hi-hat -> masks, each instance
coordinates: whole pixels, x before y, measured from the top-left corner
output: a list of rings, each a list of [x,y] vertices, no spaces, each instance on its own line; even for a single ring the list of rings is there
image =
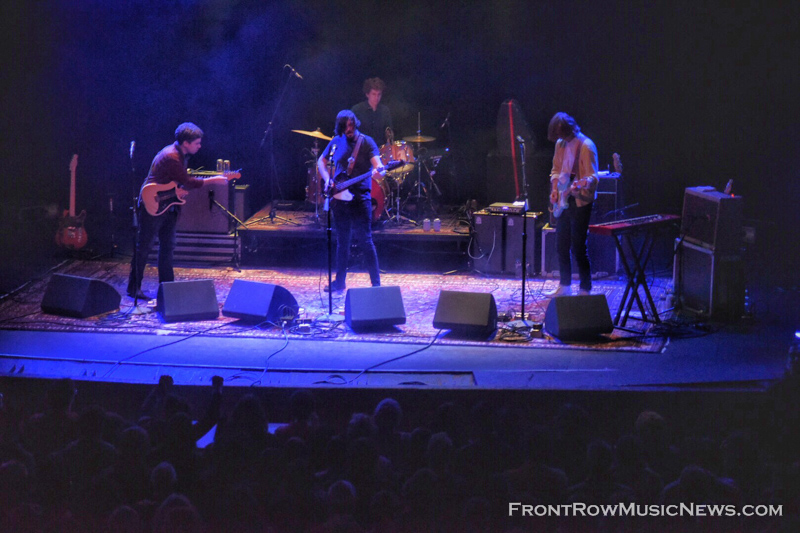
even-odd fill
[[[312,137],[329,141],[333,138],[322,133],[319,127],[316,131],[296,130],[291,130],[291,131]]]
[[[435,140],[437,138],[429,136],[418,135],[414,136],[403,137],[403,140],[414,143],[430,142]]]

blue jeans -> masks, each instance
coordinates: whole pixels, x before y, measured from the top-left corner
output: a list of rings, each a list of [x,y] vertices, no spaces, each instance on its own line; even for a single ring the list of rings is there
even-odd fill
[[[133,294],[140,289],[148,256],[151,250],[155,236],[158,235],[159,241],[158,272],[159,283],[174,281],[173,260],[174,251],[176,244],[176,228],[179,211],[176,206],[159,216],[152,216],[147,213],[141,204],[137,209],[139,225],[137,231],[135,249],[133,255],[127,290],[128,294]]]
[[[345,286],[352,237],[354,236],[363,247],[364,259],[373,286],[380,286],[380,275],[376,249],[372,239],[371,224],[371,213],[372,209],[370,196],[361,194],[354,197],[351,201],[347,202],[334,199],[332,205],[334,220],[334,225],[337,235],[336,272],[335,284]]]
[[[574,197],[569,197],[569,206],[557,220],[556,231],[556,239],[559,264],[560,285],[570,285],[572,276],[572,265],[570,252],[574,257],[578,267],[580,279],[580,288],[587,291],[591,290],[592,285],[590,260],[587,251],[587,236],[592,207],[592,203],[582,207],[577,207]]]

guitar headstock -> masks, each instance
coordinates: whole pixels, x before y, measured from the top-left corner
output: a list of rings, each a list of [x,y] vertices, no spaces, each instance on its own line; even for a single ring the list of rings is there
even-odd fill
[[[612,156],[614,169],[616,173],[622,174],[623,167],[618,153],[614,153]]]
[[[71,173],[74,173],[76,170],[78,162],[78,156],[77,154],[73,154],[69,165],[69,169]]]

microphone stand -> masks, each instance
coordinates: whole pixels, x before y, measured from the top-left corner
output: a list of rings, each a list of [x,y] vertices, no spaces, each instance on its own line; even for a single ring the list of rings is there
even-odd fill
[[[318,318],[317,322],[329,323],[334,325],[345,320],[342,315],[333,315],[332,304],[333,299],[332,280],[332,206],[333,178],[335,170],[335,163],[331,154],[328,158],[329,186],[325,192],[324,209],[327,213],[326,220],[327,260],[328,290],[328,313]]]
[[[269,164],[271,173],[270,186],[270,199],[271,205],[268,217],[263,217],[260,221],[269,218],[271,223],[274,223],[276,218],[281,221],[286,222],[290,222],[288,219],[276,216],[275,197],[275,183],[277,179],[277,173],[274,154],[274,135],[273,128],[275,119],[289,84],[289,79],[294,75],[290,72],[288,77],[284,83],[283,88],[275,105],[272,116],[260,144],[260,148],[263,149],[268,137],[269,139]]]
[[[133,247],[132,268],[135,276],[138,277],[138,239],[140,227],[139,221],[138,208],[139,193],[136,187],[137,186],[136,173],[134,161],[134,150],[135,144],[132,142],[130,153],[130,170],[132,198],[132,207],[133,241]],[[131,314],[135,315],[146,314],[151,310],[139,308],[138,296],[141,291],[141,279],[135,279],[137,288],[134,298],[133,309]]]
[[[523,182],[523,199],[524,205],[522,213],[522,268],[521,276],[522,280],[521,305],[521,319],[509,323],[509,327],[516,330],[533,328],[534,323],[526,320],[525,309],[525,297],[527,269],[527,232],[528,188],[526,174],[525,159],[526,159],[524,139],[519,139],[521,159],[521,167]]]
[[[227,217],[236,223],[234,226],[234,253],[232,259],[235,269],[239,272],[241,272],[241,260],[239,242],[239,235],[238,230],[239,226],[245,227],[244,223],[238,217],[222,204],[214,197],[214,190],[209,190],[209,198],[212,204],[220,208]],[[230,182],[225,186],[231,187]]]

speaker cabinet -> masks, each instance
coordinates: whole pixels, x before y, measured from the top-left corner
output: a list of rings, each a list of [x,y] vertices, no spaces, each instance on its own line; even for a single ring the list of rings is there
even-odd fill
[[[346,294],[345,303],[345,322],[354,331],[386,328],[406,323],[406,317],[400,286],[380,286],[376,287],[349,289]]]
[[[616,273],[619,269],[619,256],[612,238],[589,233],[587,241],[587,249],[593,274],[602,275]],[[557,274],[559,269],[556,240],[556,229],[548,224],[541,229],[541,266],[540,270],[543,275],[553,273]],[[578,271],[577,265],[573,258],[573,275],[577,275]]]
[[[100,280],[60,274],[53,274],[46,288],[41,305],[42,311],[49,314],[60,315],[77,318],[85,318],[113,311],[119,308],[121,297],[119,293],[109,284]]]
[[[470,336],[488,336],[497,328],[497,310],[494,296],[490,293],[476,293],[442,290],[440,294],[433,320],[433,326],[438,329],[450,329],[455,335]]]
[[[555,297],[551,299],[545,313],[544,328],[553,336],[562,340],[581,340],[590,339],[604,333],[612,333],[613,325],[607,301],[604,293],[596,295]]]
[[[681,310],[696,315],[729,321],[733,321],[741,317],[744,311],[744,272],[742,258],[735,254],[727,255],[678,239],[673,272],[673,286],[678,299],[677,304]]]
[[[298,303],[292,294],[285,288],[277,285],[237,279],[233,283],[230,291],[222,309],[222,315],[237,318],[251,322],[273,322],[278,323],[283,320],[292,321],[297,316],[299,309]]]
[[[192,281],[166,282],[160,284],[158,291],[156,309],[165,322],[175,322],[190,321],[213,320],[219,317],[219,309],[213,280],[196,280]]]
[[[522,242],[523,218],[519,215],[491,213],[484,211],[479,211],[475,216],[476,243],[478,247],[475,254],[474,266],[476,270],[485,273],[514,275],[520,277],[522,272]],[[538,214],[529,212],[527,216],[527,243],[526,261],[528,265],[527,274],[531,275],[537,271],[535,267],[536,229]]]
[[[229,233],[231,225],[228,216],[212,201],[215,200],[230,210],[229,191],[230,183],[212,184],[206,183],[202,188],[191,190],[186,198],[186,203],[180,207],[180,213],[177,223],[177,232],[184,232],[209,233],[225,234]]]
[[[743,201],[741,196],[731,196],[717,191],[710,187],[694,187],[685,189],[684,201],[681,226],[681,234],[685,236],[685,241],[717,251],[725,253],[738,253],[743,239],[742,221],[743,213]]]

